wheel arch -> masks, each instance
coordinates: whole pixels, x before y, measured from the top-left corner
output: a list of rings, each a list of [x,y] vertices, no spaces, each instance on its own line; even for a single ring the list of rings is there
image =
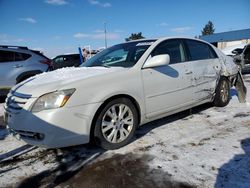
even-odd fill
[[[125,94],[119,94],[115,95],[106,99],[100,106],[93,117],[91,124],[90,133],[90,142],[94,141],[93,140],[94,135],[95,123],[97,119],[98,115],[101,111],[110,101],[120,98],[124,98],[128,99],[132,102],[135,107],[138,114],[138,125],[140,124],[141,120],[141,109],[139,104],[135,98],[129,95]]]
[[[218,107],[223,107],[227,105],[229,103],[231,95],[230,93],[230,89],[232,86],[232,78],[231,80],[230,76],[220,75],[220,76],[217,81],[215,89],[214,95],[212,100],[214,105]],[[222,102],[219,96],[220,96],[219,92],[221,80],[222,81],[225,80],[226,80],[228,84],[228,98],[227,102]]]
[[[26,79],[37,74],[39,74],[43,72],[40,70],[32,70],[34,71],[29,71],[21,73],[16,79],[16,83],[19,83],[25,79]]]

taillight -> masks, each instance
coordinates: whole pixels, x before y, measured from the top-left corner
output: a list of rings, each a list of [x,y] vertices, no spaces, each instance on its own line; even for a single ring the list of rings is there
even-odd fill
[[[52,61],[50,60],[40,60],[40,63],[48,65],[50,67],[52,67]]]

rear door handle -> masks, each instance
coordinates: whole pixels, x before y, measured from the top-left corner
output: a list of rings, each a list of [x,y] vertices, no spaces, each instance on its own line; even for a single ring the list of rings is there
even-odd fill
[[[23,67],[23,65],[17,64],[18,65],[14,65],[13,68],[18,68]]]
[[[188,71],[185,71],[185,74],[192,74],[194,72],[190,71],[186,70]]]

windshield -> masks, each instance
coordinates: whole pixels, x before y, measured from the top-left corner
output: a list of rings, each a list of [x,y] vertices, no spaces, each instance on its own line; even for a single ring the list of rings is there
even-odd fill
[[[127,43],[119,44],[111,47],[104,50],[85,62],[82,66],[89,67],[97,66],[114,67],[112,66],[119,67],[131,67],[135,65],[140,58],[149,47],[156,40],[147,40],[143,41],[138,41]]]

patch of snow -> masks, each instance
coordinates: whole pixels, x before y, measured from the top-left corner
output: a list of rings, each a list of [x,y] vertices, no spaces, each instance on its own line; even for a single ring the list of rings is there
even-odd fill
[[[71,82],[84,79],[95,76],[109,73],[124,69],[125,68],[117,67],[112,67],[108,68],[102,67],[77,67],[79,68],[71,67],[66,67],[68,68],[63,68],[50,72],[45,72],[41,74],[37,75],[33,77],[28,80],[24,81],[26,86],[35,86],[44,84],[48,84],[54,82],[60,81],[64,83]]]

